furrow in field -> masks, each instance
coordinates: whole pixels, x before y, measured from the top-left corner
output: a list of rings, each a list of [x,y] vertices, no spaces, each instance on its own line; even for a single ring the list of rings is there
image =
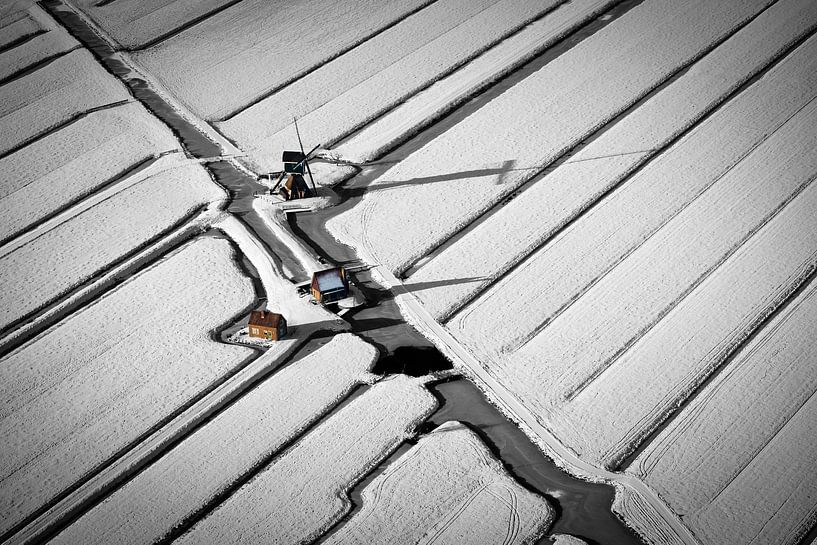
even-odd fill
[[[601,15],[607,10],[625,10],[617,0],[575,0],[563,4],[494,46],[449,74],[408,98],[381,116],[374,119],[359,131],[351,133],[335,146],[328,154],[341,160],[356,163],[364,163],[374,160],[496,82],[578,30],[595,17],[597,24],[610,20],[611,14]],[[324,147],[331,142],[324,141]]]
[[[5,288],[0,295],[0,328],[6,328],[30,315],[39,308],[90,278],[100,271],[157,237],[197,209],[208,203],[224,198],[222,190],[212,183],[206,171],[197,164],[182,163],[169,156],[156,163],[158,171],[144,176],[140,181],[107,197],[89,208],[59,224],[51,226],[24,244],[14,249],[0,258],[0,280]]]
[[[394,271],[401,271],[493,206],[494,202],[511,193],[533,175],[664,82],[678,70],[695,61],[764,9],[770,2],[760,0],[731,5],[700,1],[683,3],[659,0],[639,5],[480,108],[389,170],[370,186],[361,203],[327,223],[334,236],[355,247],[369,259],[381,263]]]
[[[813,497],[809,500],[803,495],[817,486],[817,476],[814,472],[815,432],[804,429],[805,419],[816,421],[814,393],[817,389],[817,376],[813,371],[813,357],[817,348],[817,284],[813,282],[746,345],[720,374],[702,390],[635,460],[631,470],[656,490],[690,525],[695,532],[711,543],[753,542],[796,543],[797,534],[808,530],[808,520],[817,507]]]
[[[0,87],[0,157],[53,128],[74,118],[79,114],[113,103],[129,100],[130,96],[124,86],[100,67],[88,51],[76,50],[55,60],[43,68]]]
[[[5,84],[22,73],[28,68],[55,58],[79,46],[77,41],[61,28],[57,26],[39,6],[33,6],[29,8],[35,19],[39,20],[45,32],[39,34],[11,49],[0,53],[0,86]],[[6,29],[0,29],[1,34]]]
[[[254,300],[253,286],[235,265],[233,252],[227,242],[206,238],[184,247],[0,360],[2,410],[0,417],[2,468],[0,479],[0,530],[2,536],[146,434],[214,382],[241,364],[252,352],[245,348],[213,342],[209,334]]]
[[[568,426],[558,426],[560,435],[583,452],[584,456],[612,468],[655,429],[666,416],[674,411],[754,330],[786,300],[817,267],[817,221],[811,212],[817,204],[817,184],[812,182],[809,186],[631,348],[570,401],[557,421],[582,421],[582,431],[593,440],[586,440]],[[622,392],[627,392],[628,403],[623,405],[619,401]],[[767,186],[776,182],[765,176]]]
[[[345,514],[350,507],[346,492],[353,484],[397,447],[436,406],[436,399],[425,388],[422,382],[402,374],[378,383],[322,422],[260,472],[179,539],[179,543],[298,543],[314,540]]]
[[[327,146],[430,84],[559,4],[561,0],[527,3],[510,0],[482,0],[463,3],[455,0],[438,1],[370,40],[219,125],[221,129],[265,169],[274,170],[280,167],[278,161],[283,150],[291,147],[295,134],[292,125],[292,117],[298,117],[299,129],[313,142]]]
[[[164,153],[181,149],[173,134],[153,117],[140,104],[131,103],[121,106],[92,113],[0,160],[0,170],[5,174],[0,186],[0,240],[7,240],[96,190],[121,173],[146,160]]]
[[[349,393],[354,386],[370,379],[369,369],[376,358],[376,349],[350,334],[342,334],[302,359],[292,362],[252,389],[75,522],[56,537],[52,543],[100,543],[127,542],[154,543],[162,539],[225,491],[316,421]]]
[[[546,242],[561,228],[578,216],[599,197],[617,186],[633,171],[678,139],[745,82],[817,25],[817,4],[808,0],[784,0],[774,5],[671,83],[554,170],[538,179],[528,188],[424,263],[410,277],[410,283],[434,286],[414,292],[436,319],[445,320]],[[808,76],[817,69],[817,63],[805,67],[795,66],[799,73]],[[758,83],[766,91],[753,91],[754,96],[768,91],[769,83]],[[456,282],[464,278],[482,278],[473,282]],[[748,140],[753,136],[753,130],[742,136]],[[479,260],[471,259],[474,254],[484,256]],[[811,55],[817,55],[817,48],[812,48]],[[742,101],[751,99],[738,97]]]
[[[464,342],[481,353],[494,357],[510,353],[539,333],[585,291],[675,214],[728,172],[817,95],[817,37],[811,37],[770,71],[629,179],[617,190],[569,226],[460,313],[448,324]],[[584,173],[592,161],[559,168]],[[497,330],[491,324],[513,319],[516,327]],[[534,293],[524,286],[545,286]],[[490,330],[490,341],[485,335]]]
[[[27,12],[21,10],[19,13],[9,14],[7,21],[6,14],[0,13],[0,53],[4,53],[47,31]]]
[[[363,507],[326,540],[327,544],[354,544],[411,542],[416,543],[448,542],[467,543],[527,543],[540,537],[550,524],[554,514],[547,501],[523,488],[515,482],[474,433],[458,422],[446,422],[421,440],[362,490]]]
[[[816,99],[785,124],[772,136],[693,200],[669,216],[662,215],[662,227],[644,240],[508,360],[516,382],[528,382],[525,392],[535,389],[535,405],[543,408],[570,400],[588,386],[693,290],[703,282],[806,187],[817,174],[817,156],[811,152],[817,145],[817,103]],[[659,213],[661,199],[642,192],[631,200],[607,208],[608,218],[626,216],[621,236],[628,234],[626,226],[642,224],[637,214],[647,210]],[[599,238],[604,243],[612,245],[611,241]],[[690,164],[686,173],[693,174]]]
[[[306,3],[268,2],[264,0],[245,0],[153,46],[134,53],[134,58],[183,103],[198,115],[208,120],[221,119],[266,96],[273,90],[295,80],[324,63],[344,53],[427,4],[429,0],[367,0],[354,3]]]
[[[207,17],[236,3],[236,0],[120,0],[102,3],[98,0],[74,0],[72,3],[89,16],[115,40],[125,47],[131,49],[145,46],[200,21]]]

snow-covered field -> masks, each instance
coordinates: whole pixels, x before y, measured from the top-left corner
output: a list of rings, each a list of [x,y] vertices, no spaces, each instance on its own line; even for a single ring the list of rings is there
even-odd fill
[[[361,510],[354,515],[326,540],[326,544],[413,543],[530,543],[542,536],[551,523],[554,513],[545,499],[526,490],[507,475],[506,471],[474,433],[458,422],[447,422],[422,439],[363,489]]]
[[[539,2],[520,2],[516,0],[475,0],[465,3],[458,0],[439,0],[340,57],[326,64],[278,92],[219,124],[220,128],[250,154],[254,161],[266,169],[275,170],[282,151],[291,147],[295,138],[292,117],[299,117],[299,130],[313,142],[326,146],[392,107],[473,57],[492,44],[558,4],[558,0]]]
[[[50,59],[79,46],[78,42],[54,22],[39,6],[34,5],[29,8],[26,18],[19,22],[32,21],[40,33],[29,40],[0,54],[0,82],[13,77],[32,64],[39,62],[44,62]],[[3,43],[10,43],[25,36],[24,32],[32,30],[23,24],[0,28],[0,49]]]
[[[180,538],[178,543],[299,543],[309,541],[319,536],[351,508],[346,492],[363,475],[383,459],[413,432],[414,427],[432,412],[437,401],[420,380],[400,375],[378,383],[332,414],[234,493],[210,514]]]
[[[365,257],[400,272],[457,231],[566,150],[599,128],[769,3],[761,0],[732,4],[698,1],[680,3],[664,0],[641,3],[612,24],[600,30],[486,104],[383,174],[371,187],[360,205],[329,222],[329,229],[338,239],[359,249]],[[417,215],[417,209],[430,201],[435,204]]]
[[[142,162],[164,153],[180,150],[179,144],[170,131],[154,118],[137,102],[94,112],[0,160],[0,169],[4,174],[0,191],[0,231],[6,239],[30,227],[116,178]]]
[[[157,45],[134,53],[135,59],[194,112],[208,120],[221,119],[234,113],[339,54],[382,29],[398,21],[429,0],[363,0],[352,3],[334,3],[245,0],[173,36]]]
[[[56,221],[47,223],[26,234],[26,240],[0,247],[0,281],[4,287],[0,295],[0,328],[6,327],[65,293],[172,227],[206,204],[223,199],[225,193],[212,183],[206,171],[196,163],[190,163],[168,155],[153,164],[151,169],[139,172],[134,179],[113,188],[110,194],[67,212],[64,218],[58,216]]]
[[[522,260],[528,259],[522,267],[493,287],[483,301],[503,300],[499,308],[490,305],[469,311],[477,313],[489,307],[493,320],[497,311],[512,317],[528,307],[529,299],[510,295],[519,292],[517,286],[537,281],[545,274],[550,274],[545,284],[564,277],[557,289],[578,276],[582,266],[573,261],[555,272],[552,255],[546,251],[530,254],[558,229],[581,213],[587,206],[666,145],[744,81],[817,22],[817,4],[804,0],[778,2],[671,83],[559,166],[533,182],[529,188],[426,261],[408,278],[411,284],[436,283],[440,285],[418,291],[417,296],[435,317],[443,320]],[[811,44],[725,107],[726,112],[716,114],[717,123],[709,123],[710,137],[718,131],[731,131],[730,136],[722,138],[727,144],[739,146],[734,153],[739,154],[798,107],[814,95],[817,46]],[[525,317],[544,322],[545,310],[535,306]],[[686,148],[676,148],[676,156],[683,158],[693,144],[688,137]],[[523,321],[510,335],[527,334],[530,330]],[[728,164],[731,159],[722,156],[713,158],[713,164]],[[766,98],[773,93],[783,104],[773,104]],[[497,237],[497,232],[514,232],[514,237]],[[749,128],[737,125],[750,118],[754,121]],[[468,257],[478,254],[484,257],[475,261]],[[475,278],[473,282],[455,282],[466,278]],[[587,279],[595,276],[588,270]]]
[[[72,4],[92,18],[105,32],[125,48],[137,48],[166,36],[191,23],[230,4],[233,0],[120,0],[104,2],[97,0],[71,0]]]
[[[817,284],[813,281],[741,350],[723,371],[703,389],[636,459],[630,469],[656,489],[705,543],[766,543],[795,544],[813,524],[817,509],[813,500],[817,483],[817,431],[816,376],[813,369],[817,343]]]
[[[376,349],[350,334],[341,334],[308,356],[290,363],[244,395],[59,535],[54,543],[152,543],[160,540],[180,524],[249,472],[253,470],[337,403],[357,384],[370,381],[368,370],[376,358]]]
[[[254,300],[253,286],[234,265],[234,254],[227,242],[205,237],[182,248],[0,360],[0,419],[2,471],[0,493],[0,534],[6,531],[143,435],[251,355],[250,349],[214,342],[210,334]]]
[[[89,111],[128,100],[130,97],[124,85],[108,74],[94,59],[88,51],[80,49],[58,58],[40,69],[0,86],[0,157],[68,122],[76,119]]]
[[[17,3],[14,3],[8,6],[0,6],[0,48],[3,49],[11,48],[15,44],[23,41],[35,35],[43,30],[41,24]]]

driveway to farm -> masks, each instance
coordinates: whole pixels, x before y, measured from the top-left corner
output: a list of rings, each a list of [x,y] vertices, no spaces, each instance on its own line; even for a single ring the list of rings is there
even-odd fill
[[[490,391],[494,399],[502,404],[505,410],[518,420],[525,423],[571,473],[594,480],[600,480],[625,487],[636,493],[654,509],[681,541],[687,545],[701,545],[684,524],[654,492],[640,480],[633,476],[622,473],[611,472],[587,463],[567,448],[524,407],[506,388],[490,375],[474,356],[460,345],[443,326],[436,322],[387,267],[378,264],[373,270],[391,288],[400,307],[408,316],[410,323],[437,341],[438,348],[445,354],[459,362],[481,381],[483,387]]]

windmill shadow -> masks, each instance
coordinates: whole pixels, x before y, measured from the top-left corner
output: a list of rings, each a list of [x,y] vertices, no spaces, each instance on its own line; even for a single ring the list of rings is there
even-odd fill
[[[505,160],[500,167],[471,170],[430,176],[413,178],[406,180],[392,181],[388,181],[381,183],[371,184],[364,187],[352,187],[344,189],[344,193],[350,197],[359,197],[368,192],[388,190],[404,186],[415,185],[423,185],[463,179],[499,175],[495,185],[501,185],[509,172],[516,170],[529,170],[524,168],[513,169],[516,160]]]

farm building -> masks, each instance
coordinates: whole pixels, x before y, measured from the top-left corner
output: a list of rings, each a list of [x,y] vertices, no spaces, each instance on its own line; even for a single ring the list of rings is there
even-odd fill
[[[287,323],[285,318],[280,314],[271,312],[266,310],[260,311],[252,311],[248,322],[249,336],[252,337],[263,338],[269,340],[279,340],[286,336],[287,330]]]
[[[316,272],[314,272],[311,285],[311,292],[314,299],[321,303],[330,303],[338,301],[347,297],[349,292],[349,285],[346,273],[343,267],[338,267]]]

